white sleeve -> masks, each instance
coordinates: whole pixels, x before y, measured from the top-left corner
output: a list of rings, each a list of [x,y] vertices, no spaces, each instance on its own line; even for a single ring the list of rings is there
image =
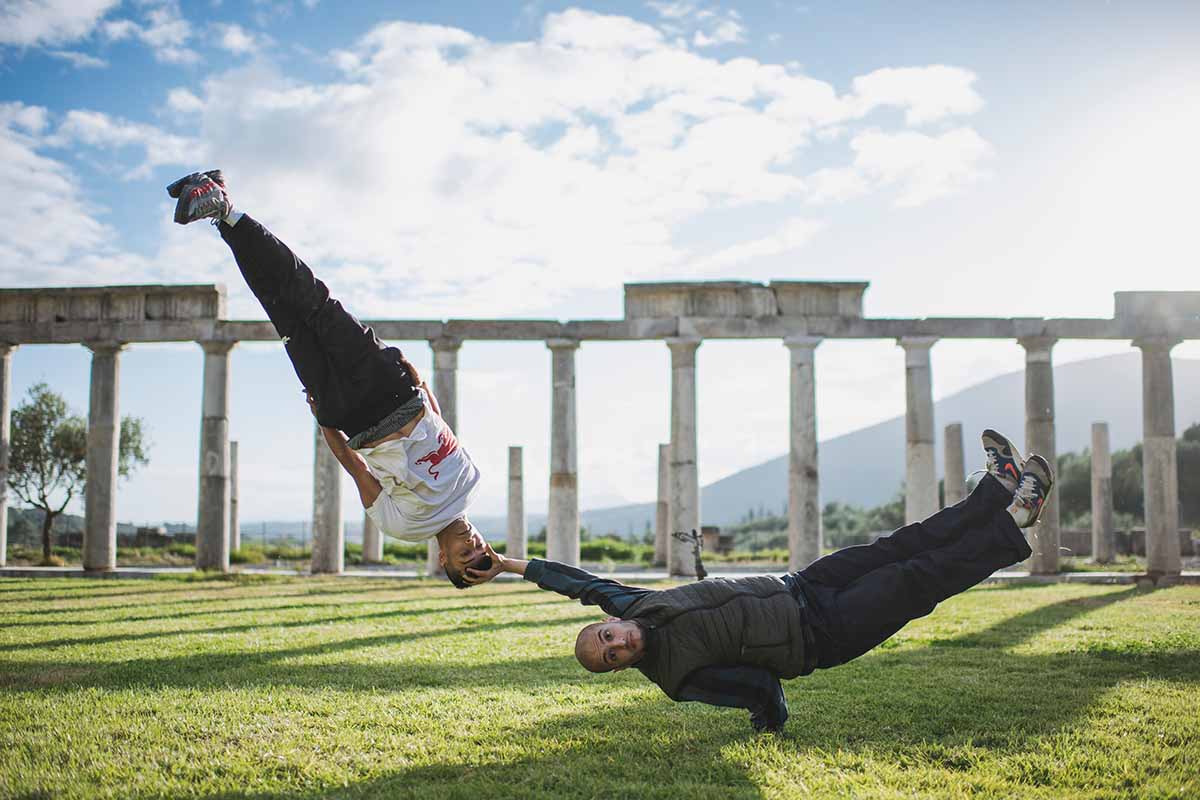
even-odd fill
[[[419,542],[427,540],[430,536],[414,534],[407,530],[406,521],[395,499],[386,491],[381,491],[373,504],[365,509],[366,513],[383,533],[401,540],[413,542]]]

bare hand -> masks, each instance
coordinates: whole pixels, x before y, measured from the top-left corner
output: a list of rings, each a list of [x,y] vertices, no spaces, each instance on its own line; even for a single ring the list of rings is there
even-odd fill
[[[473,586],[488,582],[505,569],[506,558],[495,552],[489,544],[486,544],[486,554],[491,557],[492,565],[488,570],[480,570],[470,567],[464,569],[463,579],[467,584]]]

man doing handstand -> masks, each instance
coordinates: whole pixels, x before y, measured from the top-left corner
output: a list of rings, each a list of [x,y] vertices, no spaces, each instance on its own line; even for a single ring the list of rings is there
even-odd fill
[[[1036,524],[1053,481],[1050,465],[1037,454],[1025,461],[1007,438],[989,429],[982,434],[988,472],[967,499],[866,545],[845,548],[783,577],[759,576],[728,580],[704,580],[664,590],[631,587],[552,561],[506,559],[496,554],[490,571],[467,570],[467,582],[489,579],[500,571],[514,572],[544,588],[603,608],[611,617],[583,628],[576,639],[575,656],[584,667],[595,673],[635,667],[673,699],[749,709],[755,730],[780,731],[789,714],[780,681],[849,662],[883,642],[912,620],[931,613],[940,602],[981,582],[994,572],[1029,557],[1032,552],[1020,530]]]
[[[293,252],[253,218],[233,208],[220,170],[187,175],[166,188],[170,197],[178,199],[173,221],[184,224],[210,218],[233,252],[240,271],[280,336],[331,452],[354,480],[367,514],[385,534],[409,541],[438,540],[441,562],[451,582],[460,588],[468,587],[461,574],[469,565],[486,571],[493,566],[487,544],[465,515],[479,480],[479,471],[441,415],[436,398],[398,348],[384,346],[370,328],[351,315]]]

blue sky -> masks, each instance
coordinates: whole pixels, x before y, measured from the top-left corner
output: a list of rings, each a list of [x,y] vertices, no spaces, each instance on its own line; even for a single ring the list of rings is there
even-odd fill
[[[212,2],[0,0],[0,171],[12,199],[0,211],[0,286],[40,286],[159,282],[226,283],[233,318],[262,318],[223,245],[208,226],[173,227],[164,184],[193,169],[223,167],[237,203],[288,240],[354,311],[365,317],[618,318],[625,281],[707,279],[870,280],[865,312],[872,316],[1111,316],[1114,290],[1193,289],[1200,248],[1194,215],[1200,160],[1200,5],[1191,2],[893,3]],[[586,344],[578,353],[580,485],[584,507],[651,498],[657,443],[668,437],[668,357],[662,344]],[[527,508],[544,507],[548,475],[549,353],[538,344],[466,344],[460,358],[460,436],[486,472],[480,512],[502,513],[506,445],[526,446]],[[271,345],[240,345],[233,353],[232,435],[241,442],[243,518],[306,518],[311,484],[311,424],[281,350]],[[126,485],[118,517],[139,522],[194,519],[201,354],[197,345],[134,346],[123,355],[121,410],[145,417],[155,443],[150,467]],[[705,483],[784,452],[787,439],[787,353],[778,342],[707,342],[699,355],[700,472]],[[893,342],[827,342],[817,351],[819,431],[824,439],[903,412],[903,358]],[[1010,342],[940,342],[934,349],[935,396],[1022,366],[1022,350]],[[82,347],[22,347],[13,358],[14,397],[44,379],[86,413],[88,357]],[[1054,351],[1059,362],[1127,349],[1128,345],[1063,342]],[[427,344],[397,343],[428,369]],[[354,492],[345,491],[347,515],[356,516]]]

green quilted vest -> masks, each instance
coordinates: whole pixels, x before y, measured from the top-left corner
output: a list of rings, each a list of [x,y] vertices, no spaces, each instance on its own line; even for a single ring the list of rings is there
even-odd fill
[[[766,668],[781,678],[792,678],[812,670],[805,663],[804,618],[798,603],[781,579],[769,576],[756,576],[732,580],[720,579],[706,580],[648,594],[629,607],[623,616],[654,630],[651,646],[636,667],[673,699],[678,699],[678,692],[688,675],[702,667],[752,665]]]

